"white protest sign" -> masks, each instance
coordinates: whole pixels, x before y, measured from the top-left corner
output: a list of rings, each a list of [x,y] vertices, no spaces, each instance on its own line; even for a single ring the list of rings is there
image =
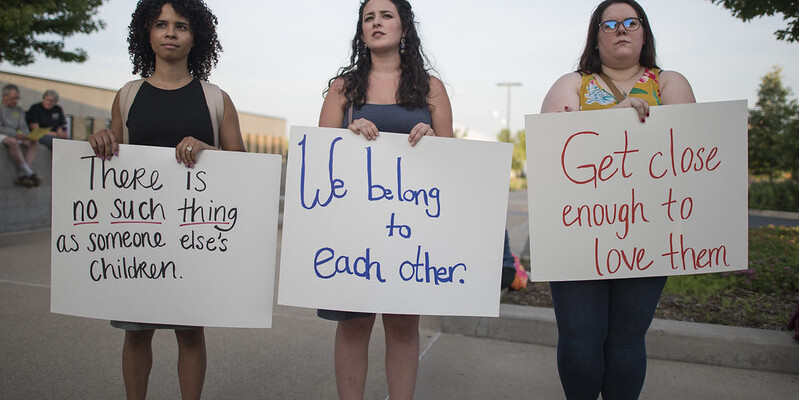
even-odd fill
[[[87,142],[55,141],[53,157],[51,312],[86,317],[140,322],[206,326],[245,327],[271,327],[281,163],[281,156],[237,152],[203,151],[193,170],[177,164],[173,148],[120,145],[119,156],[107,161],[96,158]]]
[[[344,129],[291,127],[285,196],[278,302],[285,305],[350,311],[411,314],[497,316],[499,311],[500,280],[512,145],[508,144],[433,137],[425,137],[414,147],[410,147],[407,135],[382,133],[376,141],[369,141]]]
[[[538,281],[582,280],[709,273],[746,269],[748,264],[747,157],[747,110],[745,101],[725,102],[652,107],[645,123],[637,121],[634,109],[626,109],[531,115],[526,116],[531,267],[531,279]]]

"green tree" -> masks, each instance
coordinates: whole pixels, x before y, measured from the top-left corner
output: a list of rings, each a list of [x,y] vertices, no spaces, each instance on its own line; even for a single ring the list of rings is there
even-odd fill
[[[781,169],[790,172],[792,179],[799,184],[799,118],[794,117],[789,124],[782,138],[780,147],[781,151],[781,156],[780,163]]]
[[[758,100],[756,106],[749,111],[749,167],[750,173],[758,175],[767,175],[771,181],[778,170],[796,170],[795,159],[797,154],[796,135],[799,134],[796,129],[799,125],[796,121],[799,110],[796,100],[787,98],[791,95],[790,88],[784,87],[782,83],[782,70],[780,66],[776,66],[762,78],[758,92]]]
[[[783,14],[783,18],[787,23],[787,28],[774,32],[778,39],[793,42],[799,40],[799,1],[791,0],[710,0],[714,4],[720,4],[725,8],[732,11],[733,16],[744,21],[748,21],[754,18],[766,15],[771,16],[778,13]]]
[[[526,176],[526,134],[525,129],[517,132],[514,140],[513,157],[512,166],[519,174],[519,176]]]
[[[509,130],[507,129],[502,129],[498,135],[497,133],[497,141],[507,143],[511,143],[513,142],[512,137]]]
[[[78,48],[71,50],[65,49],[64,39],[78,33],[87,34],[104,29],[105,23],[97,18],[97,10],[104,0],[4,0],[0,6],[0,61],[4,61],[20,66],[33,63],[35,54],[40,53],[47,57],[67,62],[84,62],[88,57],[83,49]]]
[[[513,144],[513,152],[511,169],[519,176],[523,176],[526,164],[526,135],[524,130],[517,131],[516,135],[511,135],[508,129],[502,129],[497,136],[497,141]]]

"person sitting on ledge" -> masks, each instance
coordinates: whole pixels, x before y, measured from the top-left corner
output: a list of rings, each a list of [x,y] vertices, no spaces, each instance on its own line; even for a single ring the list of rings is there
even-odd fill
[[[42,128],[50,128],[50,132],[39,139],[39,143],[52,150],[52,142],[54,138],[68,139],[69,137],[66,131],[66,119],[63,110],[57,103],[59,99],[59,95],[57,91],[53,90],[45,90],[43,97],[42,102],[34,104],[30,107],[26,114],[26,121],[29,125],[31,130]]]
[[[18,86],[9,84],[2,88],[2,104],[0,104],[0,141],[8,148],[9,156],[18,168],[19,174],[13,184],[30,188],[41,185],[42,181],[30,167],[34,160],[38,149],[38,142],[29,140],[27,136],[30,132],[24,117],[24,110],[17,105],[20,98]],[[21,145],[26,147],[25,155],[23,156]]]

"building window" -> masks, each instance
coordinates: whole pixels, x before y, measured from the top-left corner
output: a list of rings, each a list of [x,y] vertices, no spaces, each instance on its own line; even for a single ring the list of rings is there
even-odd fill
[[[66,127],[65,127],[68,138],[72,139],[73,137],[73,133],[72,135],[73,129],[73,124],[74,116],[70,114],[65,116],[66,122]]]
[[[92,117],[86,117],[86,135],[87,137],[91,135],[94,131],[94,118]]]

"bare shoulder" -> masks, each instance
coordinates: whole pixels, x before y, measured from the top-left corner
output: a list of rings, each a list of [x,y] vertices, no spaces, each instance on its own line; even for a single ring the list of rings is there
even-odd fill
[[[343,77],[338,77],[331,83],[329,89],[328,94],[332,93],[336,95],[343,95],[345,91],[345,78]]]
[[[325,96],[325,101],[329,103],[335,104],[338,106],[343,105],[346,101],[346,79],[343,77],[338,77],[331,83]]]
[[[220,89],[221,91],[223,100],[225,104],[233,104],[232,100],[228,93],[225,91]]]
[[[325,96],[320,114],[319,123],[319,127],[329,127],[340,128],[344,114],[344,105],[346,104],[345,85],[345,78],[339,76],[331,83]]]
[[[580,73],[576,72],[570,72],[560,77],[553,85],[554,88],[557,85],[569,86],[574,87],[579,87],[582,81],[582,77]]]
[[[696,100],[691,86],[687,79],[681,73],[674,71],[667,71],[663,70],[660,74],[659,78],[660,88],[662,96],[663,104],[673,104],[694,103]]]
[[[580,73],[576,72],[571,72],[562,76],[555,81],[550,89],[550,93],[565,94],[575,94],[579,93],[582,82],[582,77]]]
[[[679,84],[688,84],[688,81],[686,77],[680,73],[676,71],[666,70],[662,70],[659,77],[661,85],[666,85],[675,82]]]
[[[430,76],[429,80],[429,84],[431,91],[436,90],[436,91],[440,91],[445,90],[445,87],[442,81],[438,78],[434,76]]]
[[[573,110],[579,109],[579,95],[582,78],[580,74],[576,72],[572,72],[562,76],[555,81],[547,93],[543,101],[541,112],[543,113],[563,111],[567,107]]]
[[[431,76],[429,79],[429,92],[428,97],[433,100],[441,98],[448,98],[446,88],[442,81],[438,77]]]

